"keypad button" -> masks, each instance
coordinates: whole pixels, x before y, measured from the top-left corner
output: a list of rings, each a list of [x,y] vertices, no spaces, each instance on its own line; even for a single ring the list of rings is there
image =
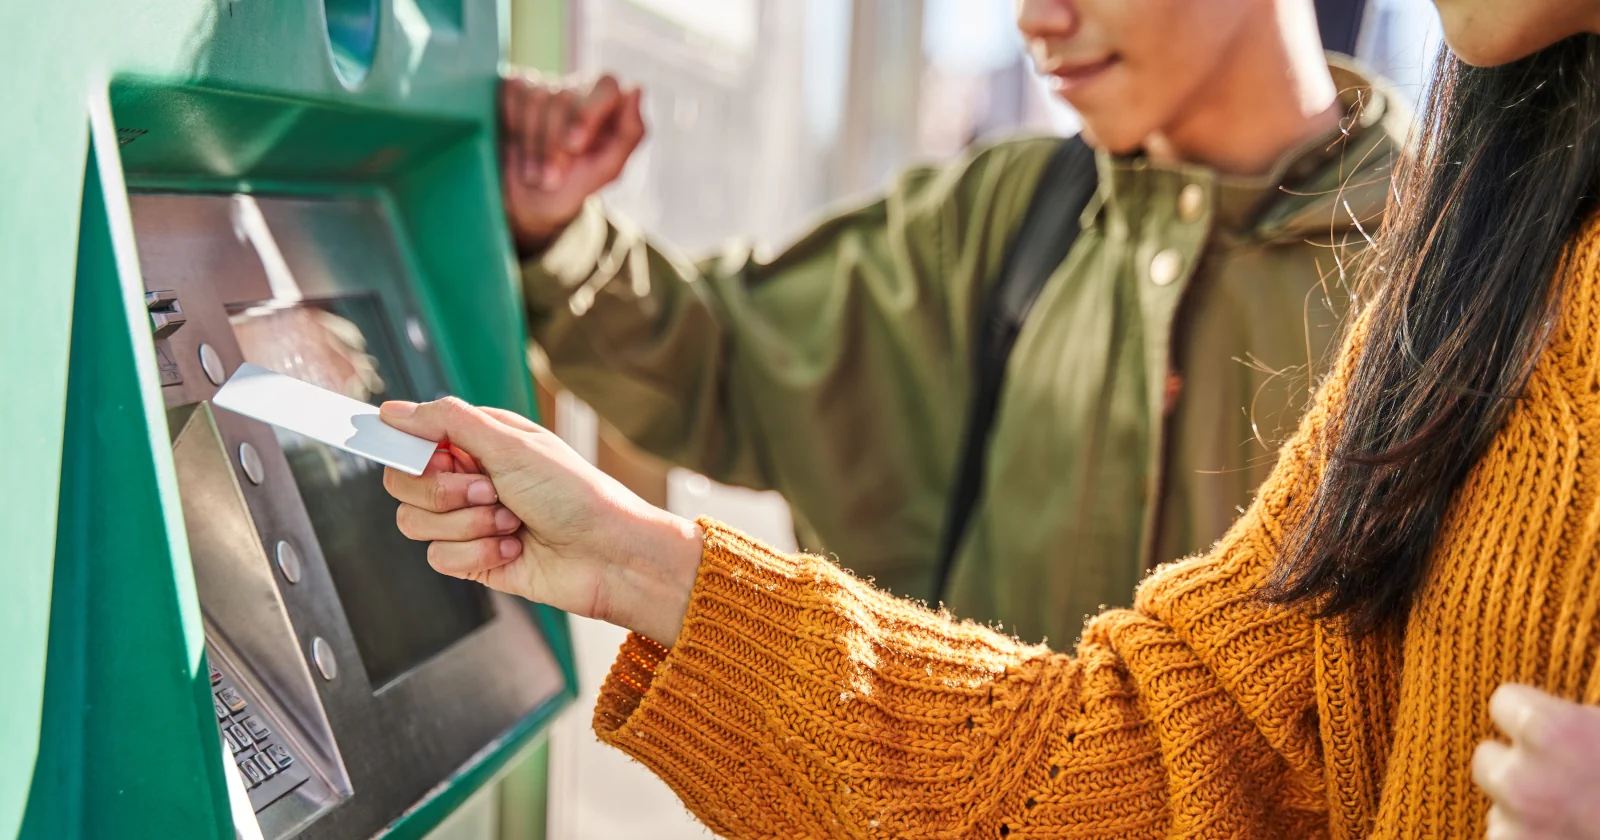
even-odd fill
[[[269,737],[271,732],[258,717],[252,715],[246,718],[242,721],[243,725],[252,738],[257,741],[262,741]]]
[[[222,736],[231,753],[236,754],[241,751],[242,748],[237,741],[233,738],[229,732],[223,730]]]
[[[219,720],[223,720],[227,718],[229,713],[228,709],[224,706],[220,700],[214,699],[214,710],[216,715]]]
[[[276,744],[270,744],[264,748],[264,754],[272,759],[280,767],[285,768],[292,764],[294,759],[283,746]]]
[[[237,690],[231,687],[224,687],[215,693],[217,698],[233,713],[238,713],[246,708],[247,703]]]
[[[266,776],[253,759],[249,758],[239,761],[238,766],[246,778],[250,787],[255,787],[265,780]]]
[[[236,724],[229,727],[228,731],[232,736],[243,748],[253,744],[253,739],[250,737],[242,726]]]
[[[265,755],[257,754],[253,760],[266,777],[270,777],[274,775],[278,772],[278,768],[273,761],[269,760]]]
[[[222,674],[215,666],[208,663],[210,682],[214,686],[220,683],[222,679]]]

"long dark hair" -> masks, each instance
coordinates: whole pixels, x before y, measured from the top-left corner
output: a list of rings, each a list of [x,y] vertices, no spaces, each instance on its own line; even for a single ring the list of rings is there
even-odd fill
[[[1421,144],[1412,161],[1401,167],[1385,227],[1366,265],[1374,310],[1346,398],[1325,439],[1325,468],[1305,514],[1290,530],[1267,594],[1279,602],[1312,604],[1320,617],[1344,619],[1359,634],[1398,624],[1420,586],[1451,497],[1497,432],[1554,329],[1564,248],[1595,205],[1600,173],[1600,36],[1572,37],[1515,63],[1493,68],[1469,67],[1446,52],[1439,57],[1432,91],[1419,127]]]

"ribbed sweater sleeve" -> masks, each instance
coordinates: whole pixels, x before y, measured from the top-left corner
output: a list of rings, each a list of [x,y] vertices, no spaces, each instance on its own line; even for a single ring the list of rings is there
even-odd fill
[[[1256,594],[1285,531],[1316,478],[1316,447],[1327,405],[1339,399],[1348,357],[1322,392],[1249,512],[1208,555],[1167,565],[1142,584],[1133,609],[1107,612],[1089,622],[1075,656],[1061,655],[890,597],[821,558],[780,553],[715,522],[705,521],[705,551],[682,633],[671,651],[635,635],[626,643],[603,690],[595,715],[596,732],[658,773],[711,829],[727,837],[1297,837],[1327,835],[1329,823],[1313,651],[1315,628],[1307,615],[1264,603]]]

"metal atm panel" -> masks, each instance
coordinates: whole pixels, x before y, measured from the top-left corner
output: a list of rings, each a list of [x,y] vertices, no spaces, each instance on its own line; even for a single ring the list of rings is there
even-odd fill
[[[212,680],[258,711],[257,724],[291,761],[273,775],[250,746],[232,754],[265,837],[366,837],[391,824],[524,718],[565,690],[561,669],[524,602],[431,572],[422,545],[403,540],[394,526],[394,504],[381,490],[381,467],[208,404],[220,383],[246,360],[369,400],[432,398],[449,390],[392,221],[379,195],[321,198],[145,193],[129,197],[145,285],[209,652],[219,671]],[[231,751],[229,734],[242,718],[229,715],[221,728]]]

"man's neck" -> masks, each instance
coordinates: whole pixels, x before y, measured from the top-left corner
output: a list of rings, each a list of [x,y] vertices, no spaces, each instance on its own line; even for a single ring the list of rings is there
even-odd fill
[[[1286,152],[1311,139],[1335,131],[1342,115],[1336,87],[1325,61],[1310,3],[1274,3],[1275,9],[1242,30],[1228,62],[1205,87],[1201,96],[1172,126],[1149,137],[1144,150],[1153,159],[1181,160],[1206,165],[1228,175],[1257,175],[1267,173]]]

